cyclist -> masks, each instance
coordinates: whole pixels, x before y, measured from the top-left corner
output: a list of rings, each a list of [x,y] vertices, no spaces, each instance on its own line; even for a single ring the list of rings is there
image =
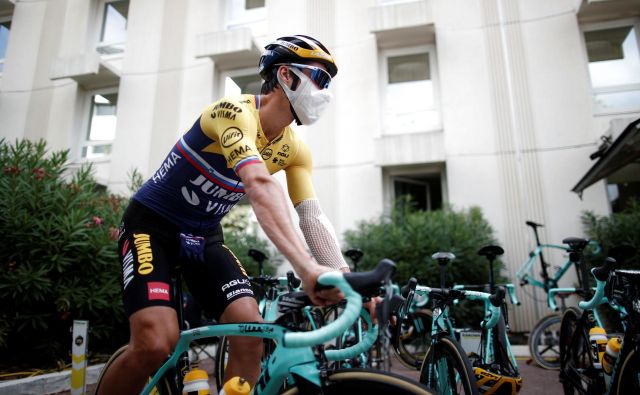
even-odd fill
[[[317,276],[329,270],[348,270],[331,225],[319,206],[311,180],[311,151],[289,126],[295,119],[298,124],[308,125],[316,121],[331,99],[328,88],[337,71],[335,60],[325,46],[310,36],[296,35],[280,38],[267,45],[259,61],[259,72],[263,80],[261,95],[245,95],[223,98],[209,105],[171,150],[157,171],[134,196],[123,217],[119,238],[119,251],[122,267],[123,301],[129,319],[131,335],[128,350],[105,374],[100,393],[126,394],[139,392],[152,372],[160,366],[177,342],[179,327],[173,304],[170,276],[177,262],[181,263],[187,285],[200,304],[220,322],[255,322],[261,319],[246,273],[238,259],[224,244],[220,220],[246,194],[258,220],[267,235],[293,266],[311,300],[318,305],[334,304],[341,300],[342,294],[337,290],[315,290]],[[241,375],[254,385],[260,372],[262,338],[238,337],[230,340],[230,354],[226,377]],[[289,196],[299,216],[301,229],[313,256],[309,255],[292,224],[282,189],[271,174],[285,170]]]

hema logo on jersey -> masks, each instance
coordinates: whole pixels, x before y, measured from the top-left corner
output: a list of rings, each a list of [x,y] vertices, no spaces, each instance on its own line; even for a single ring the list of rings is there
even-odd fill
[[[159,282],[147,282],[148,290],[148,300],[162,300],[169,301],[170,299],[169,285],[167,283]]]

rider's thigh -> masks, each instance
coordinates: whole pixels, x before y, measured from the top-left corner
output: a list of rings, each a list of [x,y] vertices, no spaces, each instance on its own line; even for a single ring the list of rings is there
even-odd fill
[[[156,367],[171,353],[177,342],[179,335],[179,330],[176,311],[172,308],[163,306],[152,306],[140,310],[131,315],[129,319],[131,333],[129,349],[133,357],[137,359],[142,363],[147,363]]]

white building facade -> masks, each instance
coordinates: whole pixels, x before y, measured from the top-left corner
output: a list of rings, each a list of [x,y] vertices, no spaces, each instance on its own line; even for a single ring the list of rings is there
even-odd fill
[[[518,266],[525,260],[533,242],[526,220],[544,223],[541,239],[558,245],[565,236],[583,236],[579,215],[586,209],[608,215],[613,188],[603,181],[585,191],[581,199],[569,190],[591,166],[589,154],[597,149],[602,135],[619,133],[625,124],[640,116],[640,1],[636,0],[146,0],[0,0],[0,137],[46,139],[53,150],[70,149],[73,163],[95,162],[97,179],[114,192],[126,193],[128,176],[134,168],[149,178],[178,137],[188,129],[205,106],[226,93],[259,91],[257,64],[262,46],[277,37],[290,34],[310,34],[326,44],[338,61],[339,73],[331,88],[335,97],[329,110],[315,126],[297,128],[314,153],[314,180],[320,201],[339,234],[383,212],[397,194],[412,193],[424,209],[435,209],[447,202],[456,208],[481,207],[505,250],[506,274],[513,279]],[[524,305],[511,315],[514,329],[528,331],[547,308],[518,293]]]

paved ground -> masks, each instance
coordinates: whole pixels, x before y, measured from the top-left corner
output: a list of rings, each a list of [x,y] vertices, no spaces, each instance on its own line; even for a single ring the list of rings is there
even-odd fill
[[[523,387],[518,395],[535,395],[539,394],[550,395],[562,395],[563,393],[561,386],[558,380],[558,372],[544,369],[537,366],[535,362],[527,363],[527,358],[518,358],[518,364],[523,380]],[[392,365],[392,371],[412,379],[417,380],[419,375],[419,371],[410,370],[396,360]],[[214,377],[211,377],[210,383],[212,395],[216,394]],[[204,364],[202,367],[212,373],[212,365]],[[89,386],[87,393],[93,395],[94,386]],[[68,395],[70,392],[63,392],[56,395]]]

